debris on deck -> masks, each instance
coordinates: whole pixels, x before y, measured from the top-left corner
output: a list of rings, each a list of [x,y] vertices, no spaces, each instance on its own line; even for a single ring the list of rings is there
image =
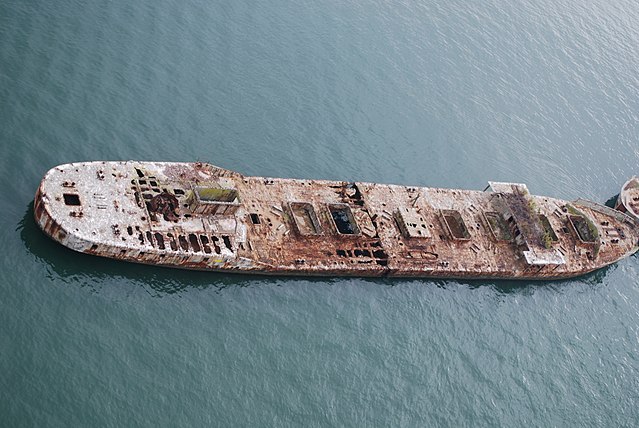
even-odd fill
[[[416,187],[356,182],[249,177],[205,163],[126,162],[74,162],[53,168],[44,176],[35,198],[35,219],[45,233],[55,240],[76,251],[134,262],[192,269],[295,275],[542,279],[573,277],[606,266],[636,251],[639,240],[639,179],[630,180],[620,195],[619,211],[586,200],[568,201],[532,195],[524,184],[490,182],[485,191],[477,191]]]

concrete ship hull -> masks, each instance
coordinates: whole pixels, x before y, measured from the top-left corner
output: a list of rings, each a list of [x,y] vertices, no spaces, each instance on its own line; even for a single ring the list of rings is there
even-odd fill
[[[616,209],[625,213],[639,221],[639,177],[634,176],[623,185],[615,206]]]
[[[525,185],[512,183],[491,183],[485,191],[476,191],[334,181],[249,177],[205,163],[128,162],[89,162],[61,165],[50,170],[41,181],[34,202],[36,222],[48,236],[72,250],[126,261],[177,268],[276,275],[462,278],[552,279],[573,277],[599,269],[635,252],[639,241],[639,222],[632,217],[602,205],[583,200],[569,201],[531,195]]]

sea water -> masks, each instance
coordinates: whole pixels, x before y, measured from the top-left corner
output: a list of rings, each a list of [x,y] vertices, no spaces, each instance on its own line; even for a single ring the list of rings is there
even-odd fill
[[[379,182],[409,185],[483,189],[487,180],[525,182],[533,193],[568,199],[585,197],[602,203],[617,193],[623,182],[639,170],[639,2],[627,0],[346,1],[155,1],[3,0],[0,11],[0,426],[29,426],[632,426],[639,420],[639,257],[633,256],[596,273],[568,281],[532,282],[259,277],[183,271],[131,264],[77,254],[47,239],[33,222],[32,199],[42,175],[56,164],[89,160],[205,161],[249,175]]]

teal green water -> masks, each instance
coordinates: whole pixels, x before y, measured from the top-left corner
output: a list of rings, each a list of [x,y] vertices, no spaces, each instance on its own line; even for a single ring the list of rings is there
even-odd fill
[[[73,253],[43,237],[32,220],[32,197],[44,172],[57,164],[86,160],[127,160],[206,161],[250,175],[336,179],[479,189],[489,180],[526,182],[533,192],[567,199],[585,197],[602,202],[618,192],[621,184],[639,168],[639,4],[630,0],[524,0],[359,2],[152,1],[4,0],[0,10],[0,425],[13,426],[634,426],[639,419],[639,257],[635,255],[595,274],[569,281],[543,283],[274,278],[187,272],[133,265]]]

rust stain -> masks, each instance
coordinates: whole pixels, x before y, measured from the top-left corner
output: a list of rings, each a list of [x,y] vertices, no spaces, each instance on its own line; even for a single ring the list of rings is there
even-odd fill
[[[606,266],[636,251],[639,240],[639,224],[632,216],[586,200],[568,201],[531,195],[525,185],[512,183],[491,183],[485,191],[427,188],[367,183],[251,177],[203,163],[91,162],[60,165],[46,173],[35,196],[34,217],[47,236],[77,251],[128,261],[189,269],[298,275],[431,277],[438,278],[515,278],[542,279],[572,277]]]

